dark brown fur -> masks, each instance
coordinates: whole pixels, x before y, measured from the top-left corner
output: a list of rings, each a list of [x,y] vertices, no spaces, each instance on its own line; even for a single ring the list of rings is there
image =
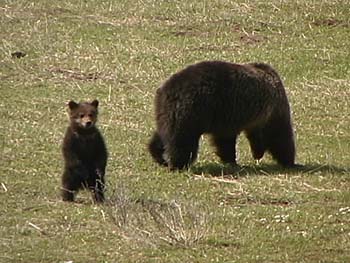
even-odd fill
[[[261,63],[237,64],[218,61],[208,61],[192,65],[171,76],[157,91],[155,99],[156,130],[152,137],[148,146],[150,153],[155,161],[162,165],[168,166],[172,169],[181,169],[189,166],[197,157],[199,137],[205,133],[211,134],[216,151],[222,162],[236,164],[236,153],[235,148],[237,136],[244,130],[250,143],[252,154],[255,159],[261,159],[266,151],[270,152],[273,158],[280,164],[287,167],[295,165],[295,146],[289,104],[283,84],[278,74],[271,66]]]
[[[74,201],[74,198],[79,189],[86,188],[92,191],[95,202],[104,202],[104,196],[105,181],[104,179],[107,160],[107,152],[103,137],[95,125],[97,120],[98,110],[98,101],[95,100],[90,103],[86,102],[82,103],[75,103],[73,100],[68,103],[70,115],[70,126],[67,128],[63,142],[62,151],[65,163],[62,179],[62,197],[64,201]]]

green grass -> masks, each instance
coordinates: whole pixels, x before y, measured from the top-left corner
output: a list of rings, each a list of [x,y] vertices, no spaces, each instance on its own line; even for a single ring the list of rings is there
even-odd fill
[[[292,1],[217,0],[195,1],[111,1],[47,1],[2,0],[0,4],[0,184],[0,262],[281,262],[350,262],[350,77],[350,3],[344,0]],[[241,136],[238,145],[240,169],[234,169],[220,164],[206,137],[202,140],[198,162],[188,171],[173,174],[154,164],[146,150],[146,145],[154,127],[153,98],[156,88],[173,73],[191,63],[211,59],[224,60],[241,63],[255,61],[271,63],[283,77],[292,107],[297,143],[297,160],[306,166],[298,170],[282,170],[267,155],[259,166],[252,161],[246,139]],[[62,203],[59,196],[62,165],[60,146],[68,121],[65,103],[71,99],[86,100],[95,98],[101,100],[99,126],[105,137],[110,154],[107,170],[108,202],[102,206],[93,205],[88,193],[81,191],[75,204]],[[15,59],[10,53],[22,50],[27,56]],[[196,231],[203,236],[194,239]]]

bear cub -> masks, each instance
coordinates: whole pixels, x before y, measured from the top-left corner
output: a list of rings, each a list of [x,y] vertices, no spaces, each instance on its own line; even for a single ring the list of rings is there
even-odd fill
[[[94,99],[92,102],[85,102],[77,103],[71,100],[68,104],[70,120],[70,124],[66,131],[62,147],[62,151],[64,159],[64,170],[62,178],[62,197],[63,201],[73,201],[77,192],[81,189],[88,189],[92,192],[94,201],[100,203],[104,201],[105,180],[104,178],[108,155],[105,143],[103,138],[96,126],[99,101]]]
[[[196,160],[198,151],[199,139],[202,134],[210,134],[217,154],[223,163],[236,164],[236,143],[237,137],[241,132],[245,133],[249,141],[253,158],[257,160],[261,159],[265,152],[269,152],[278,163],[285,167],[295,167],[295,146],[290,107],[283,83],[277,72],[270,65],[262,63],[256,63],[238,64],[220,61],[203,61],[189,66],[173,75],[163,83],[156,93],[155,100],[155,109],[156,129],[152,136],[148,145],[148,150],[155,161],[161,165],[167,166],[172,170],[187,168]]]

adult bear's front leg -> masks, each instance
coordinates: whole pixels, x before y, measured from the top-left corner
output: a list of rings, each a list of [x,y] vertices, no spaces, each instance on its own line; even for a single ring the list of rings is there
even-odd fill
[[[199,141],[200,135],[190,136],[185,136],[175,136],[169,140],[166,146],[166,152],[168,160],[169,165],[168,165],[171,170],[180,170],[188,167],[195,161],[197,157]]]
[[[264,129],[264,134],[265,142],[269,151],[274,159],[281,165],[285,167],[291,167],[295,166],[295,148],[294,135],[291,121],[288,115],[285,116],[281,115],[271,119],[266,125]]]
[[[166,166],[168,165],[167,161],[164,159],[164,155],[165,147],[161,137],[157,131],[155,131],[152,136],[149,142],[148,146],[148,150],[150,153],[152,157],[158,164]]]
[[[259,160],[263,157],[266,150],[266,143],[264,140],[264,136],[263,129],[261,128],[256,128],[246,131],[246,136],[249,142],[251,150],[253,157],[255,160]]]
[[[212,137],[212,142],[213,144],[216,148],[216,153],[220,158],[223,163],[229,163],[233,165],[237,164],[236,163],[236,143],[237,135],[227,136],[226,134],[225,136],[221,135],[213,134]]]

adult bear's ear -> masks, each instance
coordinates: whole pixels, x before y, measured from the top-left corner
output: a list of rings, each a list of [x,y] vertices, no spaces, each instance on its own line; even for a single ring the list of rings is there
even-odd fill
[[[99,104],[99,101],[95,99],[95,100],[92,101],[91,104],[93,106],[97,109]]]
[[[78,107],[78,103],[77,103],[72,100],[68,102],[68,106],[70,110],[73,110]]]

